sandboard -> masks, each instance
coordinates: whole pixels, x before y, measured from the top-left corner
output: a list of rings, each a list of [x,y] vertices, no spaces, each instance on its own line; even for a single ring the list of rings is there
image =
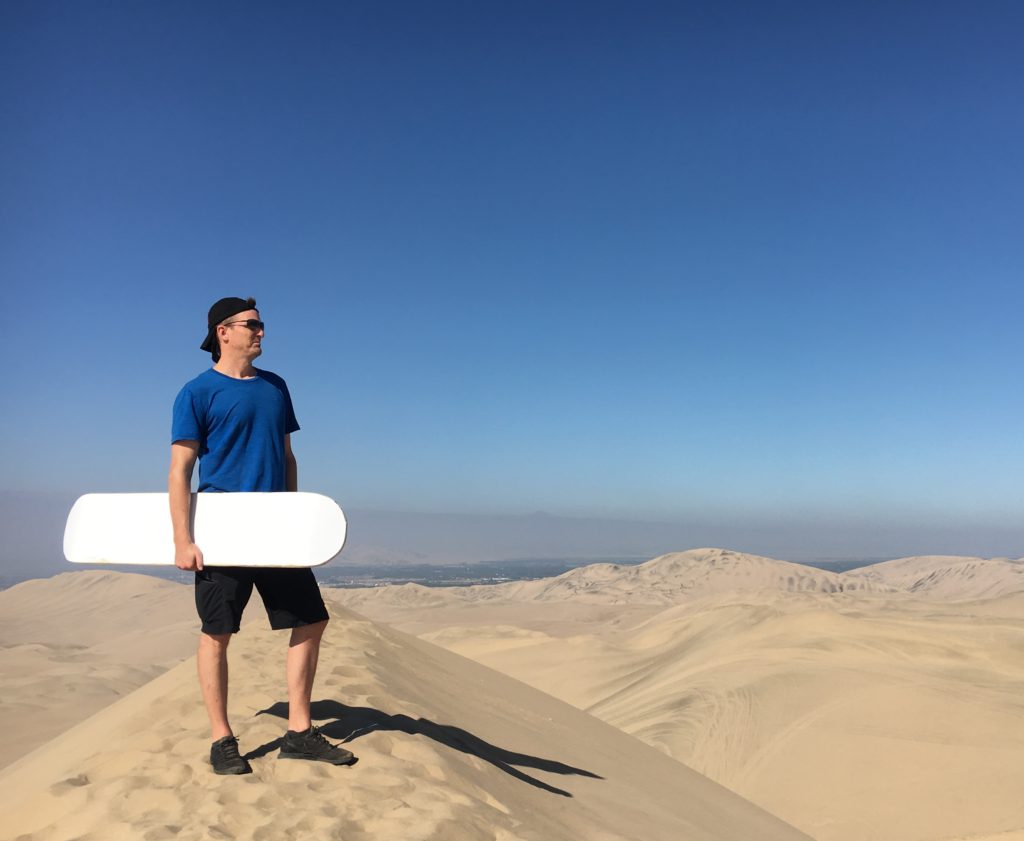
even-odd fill
[[[307,567],[323,565],[338,555],[344,546],[348,524],[340,507],[327,496],[305,492],[286,493],[193,493],[191,501],[192,535],[208,566]],[[75,502],[69,514],[64,535],[64,555],[70,563],[174,566],[175,553],[167,493],[127,493],[123,494],[86,494]]]

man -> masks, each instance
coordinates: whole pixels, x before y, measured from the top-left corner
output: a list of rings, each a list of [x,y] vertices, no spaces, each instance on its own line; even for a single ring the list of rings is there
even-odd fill
[[[177,568],[195,571],[195,599],[202,625],[197,654],[200,686],[210,721],[213,741],[210,759],[215,774],[250,774],[250,763],[241,755],[227,715],[228,675],[227,650],[232,634],[238,632],[243,611],[255,585],[263,601],[273,630],[292,629],[285,666],[289,705],[289,724],[278,757],[348,764],[355,760],[351,753],[327,741],[310,722],[310,701],[320,642],[329,617],[311,568],[279,569],[241,567],[205,567],[202,549],[194,543],[189,520],[191,480],[197,458],[200,464],[199,492],[297,491],[297,466],[289,436],[299,429],[284,379],[254,367],[253,362],[261,354],[265,328],[253,299],[229,298],[218,300],[209,311],[207,336],[200,348],[211,353],[215,364],[183,387],[174,402],[171,455],[168,486]]]

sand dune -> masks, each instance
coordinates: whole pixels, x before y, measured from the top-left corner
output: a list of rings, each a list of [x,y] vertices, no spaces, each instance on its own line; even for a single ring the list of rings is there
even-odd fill
[[[859,580],[893,587],[919,596],[950,601],[989,598],[1024,591],[1024,559],[1011,560],[1004,558],[987,559],[975,557],[943,556],[919,556],[894,560],[847,572],[843,576],[850,580]]]
[[[281,659],[284,639],[254,622],[237,638],[232,653],[232,712],[244,749],[250,751],[255,773],[243,778],[215,777],[204,763],[209,744],[192,661],[184,662],[0,772],[0,808],[3,837],[39,841],[80,838],[125,839],[278,839],[299,838],[577,841],[581,839],[788,841],[807,837],[690,769],[601,721],[505,676],[425,642],[332,608],[333,622],[321,660],[313,714],[331,737],[347,742],[360,758],[351,769],[276,760],[275,753],[283,722]]]
[[[636,568],[603,566],[506,589],[505,599],[475,600],[464,592],[430,609],[409,609],[406,620],[425,638],[514,676],[594,714],[687,763],[823,841],[933,841],[1024,831],[1024,804],[1017,784],[1024,774],[1024,660],[1024,593],[971,602],[962,600],[974,584],[912,591],[900,578],[867,579],[868,587],[831,589],[835,575],[811,570],[796,575],[790,563],[699,550],[660,558]],[[404,628],[403,614],[382,590],[364,601],[360,609]],[[663,603],[643,610],[632,604],[616,624],[614,602],[634,600]],[[347,599],[345,592],[331,591],[332,598]],[[695,571],[701,558],[714,563]],[[549,600],[558,591],[565,601]]]
[[[580,600],[617,604],[638,602],[670,604],[737,590],[838,594],[846,592],[890,592],[895,588],[885,583],[866,578],[848,579],[841,575],[798,564],[721,549],[696,549],[689,551],[664,555],[639,565],[596,564],[571,571],[544,582],[527,582],[504,585],[511,597],[543,601]]]
[[[189,657],[195,652],[197,623],[193,604],[182,585],[140,574],[97,571],[66,573],[50,579],[26,581],[0,593],[0,668],[4,689],[0,701],[5,737],[0,743],[0,768]]]

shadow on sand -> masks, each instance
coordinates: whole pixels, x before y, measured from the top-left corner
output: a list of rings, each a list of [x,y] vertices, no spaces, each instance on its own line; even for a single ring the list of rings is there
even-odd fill
[[[415,719],[403,714],[391,715],[376,709],[365,707],[352,707],[333,700],[322,700],[311,703],[311,716],[315,722],[326,722],[319,727],[326,737],[347,743],[374,731],[394,731],[425,736],[445,746],[480,758],[519,780],[551,793],[572,798],[571,793],[548,784],[525,773],[514,765],[562,775],[577,775],[603,780],[599,775],[555,761],[509,751],[491,744],[460,728],[448,725],[441,725],[423,718]],[[280,747],[281,740],[277,739],[246,754],[247,759],[260,758]],[[256,715],[270,714],[287,720],[288,708],[287,702],[277,702],[267,709],[259,711]]]

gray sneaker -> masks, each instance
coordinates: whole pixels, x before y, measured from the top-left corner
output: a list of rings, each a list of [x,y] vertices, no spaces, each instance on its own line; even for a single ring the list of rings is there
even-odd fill
[[[251,773],[252,769],[247,760],[239,754],[237,737],[232,736],[226,736],[212,743],[210,757],[210,761],[215,773],[221,775],[238,775]]]
[[[316,726],[311,726],[309,730],[302,732],[288,730],[282,741],[279,758],[284,759],[300,759],[324,762],[335,765],[351,765],[355,760],[355,756],[350,752],[329,742]]]

